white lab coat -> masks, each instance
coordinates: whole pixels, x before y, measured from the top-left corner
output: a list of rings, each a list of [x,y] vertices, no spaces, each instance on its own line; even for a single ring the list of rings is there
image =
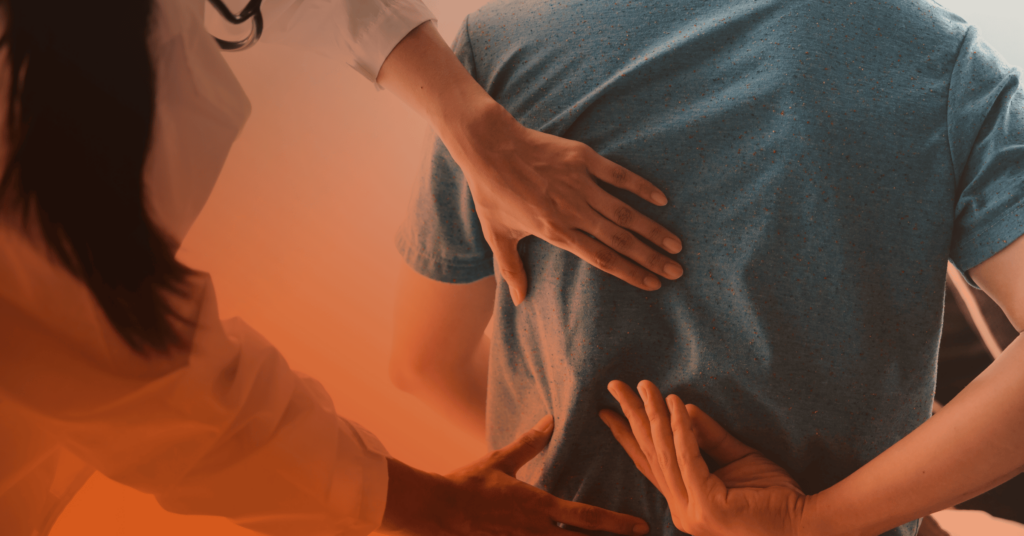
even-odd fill
[[[380,526],[387,492],[386,450],[371,433],[337,415],[330,399],[319,383],[294,373],[277,350],[239,319],[221,321],[209,276],[197,277],[198,294],[181,307],[196,321],[189,351],[171,357],[147,359],[133,353],[112,328],[86,287],[50,259],[45,248],[10,221],[0,221],[0,532],[5,536],[45,536],[65,505],[96,468],[113,479],[154,495],[165,508],[178,513],[222,515],[257,531],[282,536],[365,534]],[[203,25],[203,0],[156,0],[151,47],[157,79],[157,102],[153,142],[146,170],[150,209],[157,223],[180,241],[204,205],[231,145],[249,114],[249,103]],[[412,29],[434,16],[417,0],[264,0],[265,37],[331,54],[349,64],[372,81],[390,50]],[[4,70],[0,85],[6,91],[8,73]],[[6,159],[6,148],[0,146],[0,160]]]

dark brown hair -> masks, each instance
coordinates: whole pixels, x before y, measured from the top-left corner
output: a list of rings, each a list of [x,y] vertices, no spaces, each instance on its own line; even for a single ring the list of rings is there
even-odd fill
[[[0,46],[6,48],[11,81],[8,108],[8,144],[10,157],[0,181],[0,208],[16,208],[26,226],[33,222],[56,259],[89,288],[115,329],[136,351],[163,353],[184,343],[176,326],[183,320],[168,303],[170,294],[185,295],[191,270],[174,259],[175,246],[150,218],[145,205],[143,170],[152,135],[155,107],[155,75],[147,44],[153,0],[0,0],[8,21]]]

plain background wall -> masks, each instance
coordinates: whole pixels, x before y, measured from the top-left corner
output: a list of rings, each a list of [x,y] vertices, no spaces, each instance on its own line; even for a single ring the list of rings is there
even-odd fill
[[[313,55],[262,44],[247,52],[226,55],[254,105],[251,119],[233,149],[223,173],[205,209],[182,246],[181,257],[189,265],[213,275],[223,317],[240,316],[274,343],[297,369],[316,377],[326,386],[341,414],[366,425],[380,437],[395,457],[428,471],[447,472],[485,453],[483,444],[452,426],[411,397],[390,386],[387,374],[395,280],[400,260],[393,245],[393,236],[403,217],[412,185],[421,165],[429,127],[395,98],[377,90],[347,67]],[[236,536],[256,534],[219,518],[179,516],[162,510],[152,497],[135,491],[96,474],[70,504],[53,529],[52,536],[178,536]],[[1012,63],[1024,68],[1024,0],[945,0],[941,3],[982,29],[983,36]],[[466,14],[486,3],[482,0],[425,0],[440,20],[440,32],[451,42]]]

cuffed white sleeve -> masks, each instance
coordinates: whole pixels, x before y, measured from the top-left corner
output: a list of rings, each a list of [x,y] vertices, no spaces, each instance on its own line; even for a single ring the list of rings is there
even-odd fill
[[[382,65],[395,46],[411,31],[425,22],[437,20],[421,0],[264,0],[262,9],[265,22],[264,40],[312,50],[332,57],[338,57],[376,85],[376,79]]]
[[[387,491],[387,451],[371,433],[337,415],[325,390],[314,380],[297,375],[273,346],[239,319],[220,322],[210,278],[204,274],[197,278],[195,294],[180,308],[196,321],[189,350],[169,357],[136,355],[118,337],[85,287],[63,270],[51,263],[13,229],[0,225],[0,412],[10,412],[48,434],[70,451],[111,478],[154,495],[164,507],[173,512],[224,516],[261,533],[284,536],[326,535],[364,535],[376,529],[382,520]],[[20,439],[0,430],[7,449]]]

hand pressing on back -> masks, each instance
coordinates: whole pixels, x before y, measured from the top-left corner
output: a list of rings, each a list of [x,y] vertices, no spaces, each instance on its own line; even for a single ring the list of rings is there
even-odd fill
[[[600,416],[641,472],[664,494],[668,502],[674,524],[679,530],[698,536],[798,536],[807,498],[796,482],[786,471],[754,449],[739,441],[697,407],[683,404],[678,396],[670,395],[666,401],[653,383],[645,380],[637,386],[642,399],[621,381],[613,381],[608,389],[620,404],[627,419],[610,410],[602,410]],[[722,467],[712,474],[700,454],[701,448]]]
[[[578,533],[556,527],[558,522],[584,529],[634,536],[641,536],[650,530],[642,519],[558,498],[515,478],[516,472],[545,448],[553,432],[553,420],[549,415],[509,445],[464,468],[445,476],[424,473],[389,458],[389,489],[383,524],[379,531],[384,533],[431,536],[572,536]]]

